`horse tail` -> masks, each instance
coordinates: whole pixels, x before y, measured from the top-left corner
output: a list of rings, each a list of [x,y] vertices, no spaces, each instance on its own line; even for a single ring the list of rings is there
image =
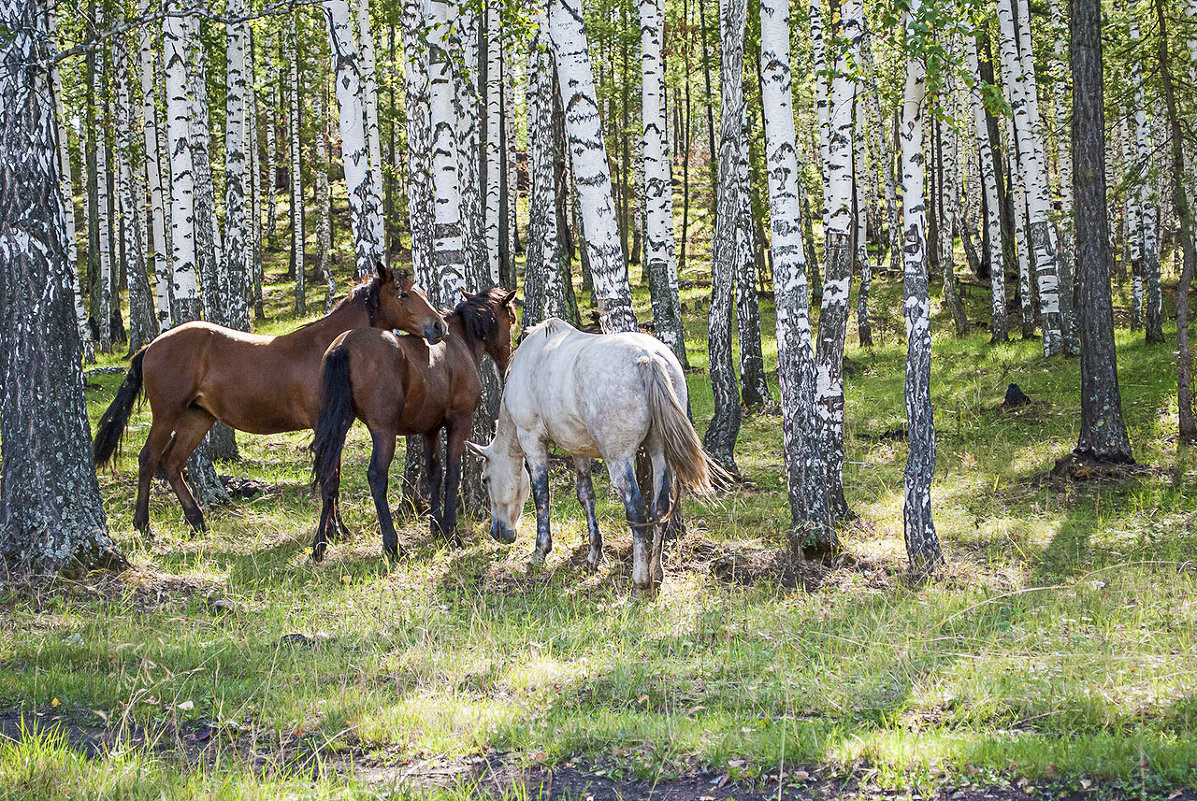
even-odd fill
[[[352,383],[349,360],[349,350],[342,344],[329,351],[324,360],[322,374],[321,404],[318,414],[313,442],[310,448],[314,455],[313,474],[313,484],[318,484],[323,488],[334,487],[337,480],[346,436],[356,417],[352,396]]]
[[[684,487],[697,495],[706,496],[713,493],[715,481],[726,479],[726,473],[706,454],[668,375],[665,361],[658,355],[644,355],[638,362],[648,401],[652,425],[663,445],[666,462],[672,472]]]
[[[93,443],[94,462],[96,467],[101,467],[107,464],[119,453],[121,442],[134,406],[141,392],[143,383],[143,361],[148,346],[144,346],[131,358],[130,367],[114,399],[101,418]]]

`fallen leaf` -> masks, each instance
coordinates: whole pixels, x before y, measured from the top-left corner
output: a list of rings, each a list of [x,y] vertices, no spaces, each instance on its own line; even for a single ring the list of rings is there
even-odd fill
[[[57,707],[61,706],[61,701],[56,697],[52,699],[51,704],[52,707]]]
[[[194,701],[188,700],[178,704],[177,709],[184,711],[188,711],[194,709]]]

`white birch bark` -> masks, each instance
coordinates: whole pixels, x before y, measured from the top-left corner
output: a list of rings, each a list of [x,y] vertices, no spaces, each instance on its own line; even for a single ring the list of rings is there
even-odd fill
[[[265,233],[266,238],[274,237],[277,226],[277,142],[276,130],[278,122],[277,118],[279,105],[278,81],[271,79],[269,83],[266,119],[265,120],[265,145],[267,158],[265,195],[267,207],[267,217]]]
[[[1143,328],[1143,233],[1142,193],[1136,183],[1131,183],[1126,194],[1124,207],[1124,236],[1132,280],[1131,331],[1137,331]],[[1131,130],[1125,117],[1121,121],[1122,135],[1122,147],[1125,172],[1137,172],[1137,143],[1131,134]],[[1127,181],[1138,180],[1127,177]]]
[[[1135,180],[1132,188],[1139,219],[1140,273],[1143,290],[1142,307],[1142,320],[1146,342],[1164,342],[1162,327],[1162,296],[1160,270],[1159,234],[1157,222],[1158,200],[1155,183],[1151,180],[1153,147],[1148,119],[1140,58],[1134,55],[1130,59],[1130,66],[1134,108],[1132,113],[1135,160]],[[1130,7],[1130,42],[1133,54],[1139,53],[1140,32],[1135,8]]]
[[[789,45],[790,33],[788,0],[760,0],[761,68],[766,157],[770,205],[771,247],[775,293],[776,323],[784,447],[792,536],[804,550],[834,549],[837,544],[829,516],[816,428],[815,386],[817,370],[813,354],[800,196],[803,190],[799,174],[792,94]]]
[[[957,336],[965,336],[968,332],[968,320],[956,286],[954,267],[954,242],[959,213],[959,189],[958,133],[955,127],[957,115],[957,96],[954,76],[950,71],[943,78],[944,86],[939,100],[946,108],[949,120],[939,121],[941,149],[942,182],[939,187],[941,215],[939,228],[940,262],[943,284],[943,298],[952,315]],[[947,45],[948,57],[955,57],[956,40],[952,38]]]
[[[83,299],[79,270],[77,232],[74,203],[73,184],[65,111],[62,96],[61,72],[55,63],[50,69],[51,89],[54,100],[58,142],[58,156],[65,217],[66,251],[70,268],[70,275],[76,323],[80,338],[82,359],[85,364],[95,363],[95,348],[87,318],[87,311]],[[51,47],[57,49],[56,20],[55,12],[47,13],[48,31]]]
[[[1062,15],[1059,0],[1049,0],[1049,11],[1055,34],[1054,50],[1060,72],[1053,84],[1053,95],[1058,123],[1057,136],[1057,155],[1060,195],[1059,230],[1059,255],[1062,272],[1061,292],[1071,292],[1069,307],[1076,309],[1077,291],[1075,278],[1079,273],[1075,260],[1075,231],[1073,217],[1073,192],[1072,143],[1068,123],[1071,117],[1071,103],[1070,96],[1071,76],[1069,68],[1068,41],[1069,32]],[[1066,347],[1071,355],[1080,355],[1077,314],[1069,314],[1063,322]],[[1064,270],[1069,277],[1063,281]]]
[[[288,140],[290,175],[291,255],[295,272],[294,296],[296,313],[301,316],[306,315],[306,297],[304,251],[305,236],[304,225],[304,199],[302,181],[300,111],[299,55],[297,51],[298,29],[298,15],[293,13],[286,37],[286,60],[289,65],[288,124]]]
[[[459,289],[467,287],[461,213],[461,205],[456,127],[454,70],[449,58],[447,33],[450,23],[450,5],[444,0],[428,0],[427,38],[429,50],[429,88],[433,131],[432,144],[432,173],[434,193],[433,268],[435,300],[444,305],[454,302]]]
[[[409,221],[412,240],[411,248],[414,274],[418,283],[427,288],[434,288],[433,245],[434,208],[432,178],[432,144],[433,134],[429,88],[429,47],[425,45],[422,33],[428,14],[426,0],[404,0],[401,20],[404,51],[404,68],[407,119],[407,180]]]
[[[876,151],[884,184],[888,229],[888,240],[890,255],[890,269],[894,274],[901,270],[901,226],[898,209],[896,179],[886,123],[880,107],[880,77],[876,67],[871,45],[872,39],[871,32],[866,31],[861,44],[861,58],[869,84],[864,92],[870,121],[875,127]]]
[[[368,0],[357,0],[357,31],[359,39],[362,101],[364,109],[371,181],[378,199],[379,212],[371,217],[371,223],[375,226],[374,238],[379,244],[380,258],[385,259],[385,229],[381,212],[381,202],[383,182],[380,132],[378,118],[378,101],[376,60]]]
[[[228,281],[228,296],[226,300],[229,324],[239,330],[248,330],[250,325],[247,292],[251,253],[249,173],[248,140],[248,87],[246,61],[249,22],[230,22],[226,27],[226,87],[225,176],[225,271]],[[226,13],[234,19],[245,14],[245,0],[227,0]]]
[[[375,182],[375,172],[371,170],[365,106],[357,51],[352,35],[350,10],[347,0],[325,0],[323,7],[329,34],[342,142],[342,157],[354,239],[356,274],[361,278],[374,273],[377,263],[385,260],[385,244],[381,215],[381,185]]]
[[[810,0],[808,7],[810,32],[814,73],[812,77],[814,84],[816,117],[820,157],[819,163],[822,187],[821,217],[826,228],[829,214],[830,181],[829,166],[831,162],[830,149],[831,101],[828,88],[824,16],[823,15],[822,0]]]
[[[482,184],[482,154],[481,129],[484,116],[483,101],[484,87],[480,87],[481,69],[478,56],[485,54],[480,47],[481,29],[478,16],[470,6],[453,6],[450,15],[454,23],[451,27],[448,43],[455,84],[454,102],[463,251],[467,288],[479,288],[492,283],[485,231],[485,188]]]
[[[329,173],[331,160],[330,123],[327,105],[328,77],[327,61],[323,60],[317,72],[317,83],[313,93],[313,109],[318,131],[311,141],[312,160],[316,186],[316,231],[318,268],[326,285],[324,311],[326,315],[333,309],[336,293],[336,284],[331,268],[332,246],[331,223],[331,191]]]
[[[249,299],[252,303],[255,315],[260,319],[264,313],[262,291],[262,252],[261,165],[259,135],[259,105],[258,100],[256,59],[253,33],[251,27],[248,44],[249,122],[248,126],[249,136],[250,201],[251,213],[250,282]]]
[[[1062,350],[1062,314],[1055,230],[1051,221],[1051,202],[1038,114],[1036,82],[1033,70],[1028,74],[1026,67],[1031,54],[1020,54],[1020,39],[1026,39],[1029,46],[1029,21],[1022,12],[1015,21],[1014,0],[997,0],[1002,68],[1014,120],[1014,130],[1018,145],[1019,172],[1022,178],[1026,197],[1028,246],[1033,253],[1038,288],[1044,352],[1045,356],[1055,355]],[[1028,27],[1025,36],[1021,30],[1024,24]]]
[[[974,80],[969,93],[979,160],[981,189],[984,193],[987,237],[991,285],[991,342],[1003,342],[1008,340],[1004,270],[999,199],[987,118],[980,89],[981,84],[975,36],[971,31],[964,35],[966,54],[966,68]]]
[[[113,349],[113,336],[111,325],[113,299],[112,294],[111,235],[110,204],[108,188],[108,158],[107,133],[110,129],[106,101],[106,55],[102,48],[96,53],[95,66],[92,77],[96,126],[96,170],[97,200],[95,212],[98,222],[98,251],[99,279],[96,285],[99,292],[98,320],[99,348],[102,353],[111,353]],[[105,29],[104,4],[98,3],[96,13],[96,26],[99,31]]]
[[[196,261],[205,320],[224,325],[229,325],[228,306],[229,293],[216,207],[215,187],[210,148],[212,140],[208,102],[206,71],[206,51],[200,39],[199,21],[196,16],[184,18],[188,29],[188,77],[190,140],[194,177],[195,218],[194,227]]]
[[[201,318],[197,278],[194,223],[194,175],[190,142],[190,103],[187,90],[188,26],[184,18],[167,15],[163,21],[164,70],[166,90],[167,138],[171,169],[171,193],[172,295],[173,301],[172,318],[176,324]]]
[[[144,122],[143,131],[145,175],[150,195],[150,237],[155,269],[155,306],[159,331],[164,331],[171,327],[171,269],[167,243],[166,201],[164,197],[159,141],[159,113],[154,83],[156,58],[153,45],[152,28],[144,24],[139,31],[139,45],[141,105]],[[149,12],[149,0],[139,0],[138,13],[143,16]]]
[[[913,572],[921,575],[931,571],[943,560],[933,521],[930,490],[936,459],[936,442],[930,394],[931,341],[925,229],[923,126],[921,117],[925,100],[926,68],[918,54],[911,53],[907,56],[901,127],[901,156],[903,193],[904,257],[903,308],[908,343],[905,390],[908,423],[909,451],[904,481],[904,531],[907,550]],[[913,23],[920,10],[920,0],[912,0],[905,22],[907,52],[911,51],[916,32]]]
[[[485,84],[485,207],[485,233],[487,256],[487,267],[492,285],[500,284],[500,227],[502,170],[500,145],[503,137],[502,92],[503,84],[502,67],[500,6],[498,0],[490,0],[486,3],[485,14],[486,79]]]
[[[626,265],[620,243],[613,199],[611,181],[583,21],[580,0],[551,0],[549,14],[549,29],[555,51],[562,104],[565,110],[566,128],[582,221],[582,231],[594,283],[593,299],[598,309],[603,330],[607,332],[632,331],[637,329]]]
[[[643,264],[649,280],[653,308],[654,332],[674,353],[682,364],[686,366],[685,332],[681,314],[674,247],[673,200],[671,161],[666,142],[667,117],[663,94],[664,80],[661,47],[661,0],[640,0],[640,15],[642,55],[642,93],[644,204],[646,213]]]

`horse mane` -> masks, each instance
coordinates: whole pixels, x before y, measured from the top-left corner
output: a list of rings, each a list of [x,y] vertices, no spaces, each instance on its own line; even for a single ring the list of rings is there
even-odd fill
[[[381,287],[381,281],[378,275],[374,274],[363,278],[350,287],[349,292],[330,310],[329,315],[333,314],[350,305],[359,303],[363,305],[367,313],[370,325],[373,325],[380,306],[379,292]],[[393,270],[394,281],[402,281],[412,276],[409,270]]]
[[[454,309],[450,316],[456,316],[461,319],[467,339],[483,343],[492,341],[499,335],[499,322],[496,311],[502,305],[507,293],[499,287],[493,287],[478,293],[466,296]]]
[[[542,331],[545,333],[546,338],[550,338],[556,334],[562,331],[575,328],[569,322],[557,317],[549,317],[538,323],[527,330],[524,337],[526,339]]]

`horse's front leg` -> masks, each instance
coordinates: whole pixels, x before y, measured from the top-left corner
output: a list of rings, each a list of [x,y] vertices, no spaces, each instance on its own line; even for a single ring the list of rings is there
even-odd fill
[[[593,460],[587,457],[575,456],[573,460],[576,474],[576,489],[578,501],[583,508],[586,516],[589,536],[590,548],[587,560],[588,565],[591,571],[596,571],[602,558],[602,537],[597,521],[595,506],[595,497],[592,480],[592,472]]]
[[[653,581],[649,566],[650,548],[650,534],[644,507],[644,500],[635,473],[635,453],[624,457],[608,461],[608,470],[612,485],[619,494],[624,506],[627,519],[632,531],[633,541],[633,587],[635,591],[649,597],[654,596],[657,588]]]
[[[672,518],[672,505],[671,490],[672,476],[666,463],[663,451],[659,447],[651,455],[654,500],[652,514],[655,524],[651,527],[653,532],[649,566],[650,576],[653,582],[659,586],[663,580],[662,552],[665,534]]]
[[[431,534],[435,537],[443,536],[442,503],[442,490],[443,482],[440,452],[440,428],[429,434],[423,435],[426,457],[425,469],[428,477],[430,528]]]
[[[457,529],[457,504],[461,473],[462,457],[470,430],[471,418],[467,416],[463,419],[453,419],[448,426],[445,482],[442,533],[454,547],[461,547],[463,543]]]
[[[396,446],[396,434],[392,431],[372,432],[373,451],[368,470],[368,479],[382,534],[384,557],[394,559],[400,555],[400,549],[387,497],[389,478],[389,469],[393,459]]]
[[[526,443],[522,437],[520,442],[525,454],[525,460],[530,476],[532,493],[536,509],[537,523],[537,538],[533,559],[534,563],[544,562],[552,547],[550,524],[551,515],[550,504],[547,444],[541,441],[529,439]]]

